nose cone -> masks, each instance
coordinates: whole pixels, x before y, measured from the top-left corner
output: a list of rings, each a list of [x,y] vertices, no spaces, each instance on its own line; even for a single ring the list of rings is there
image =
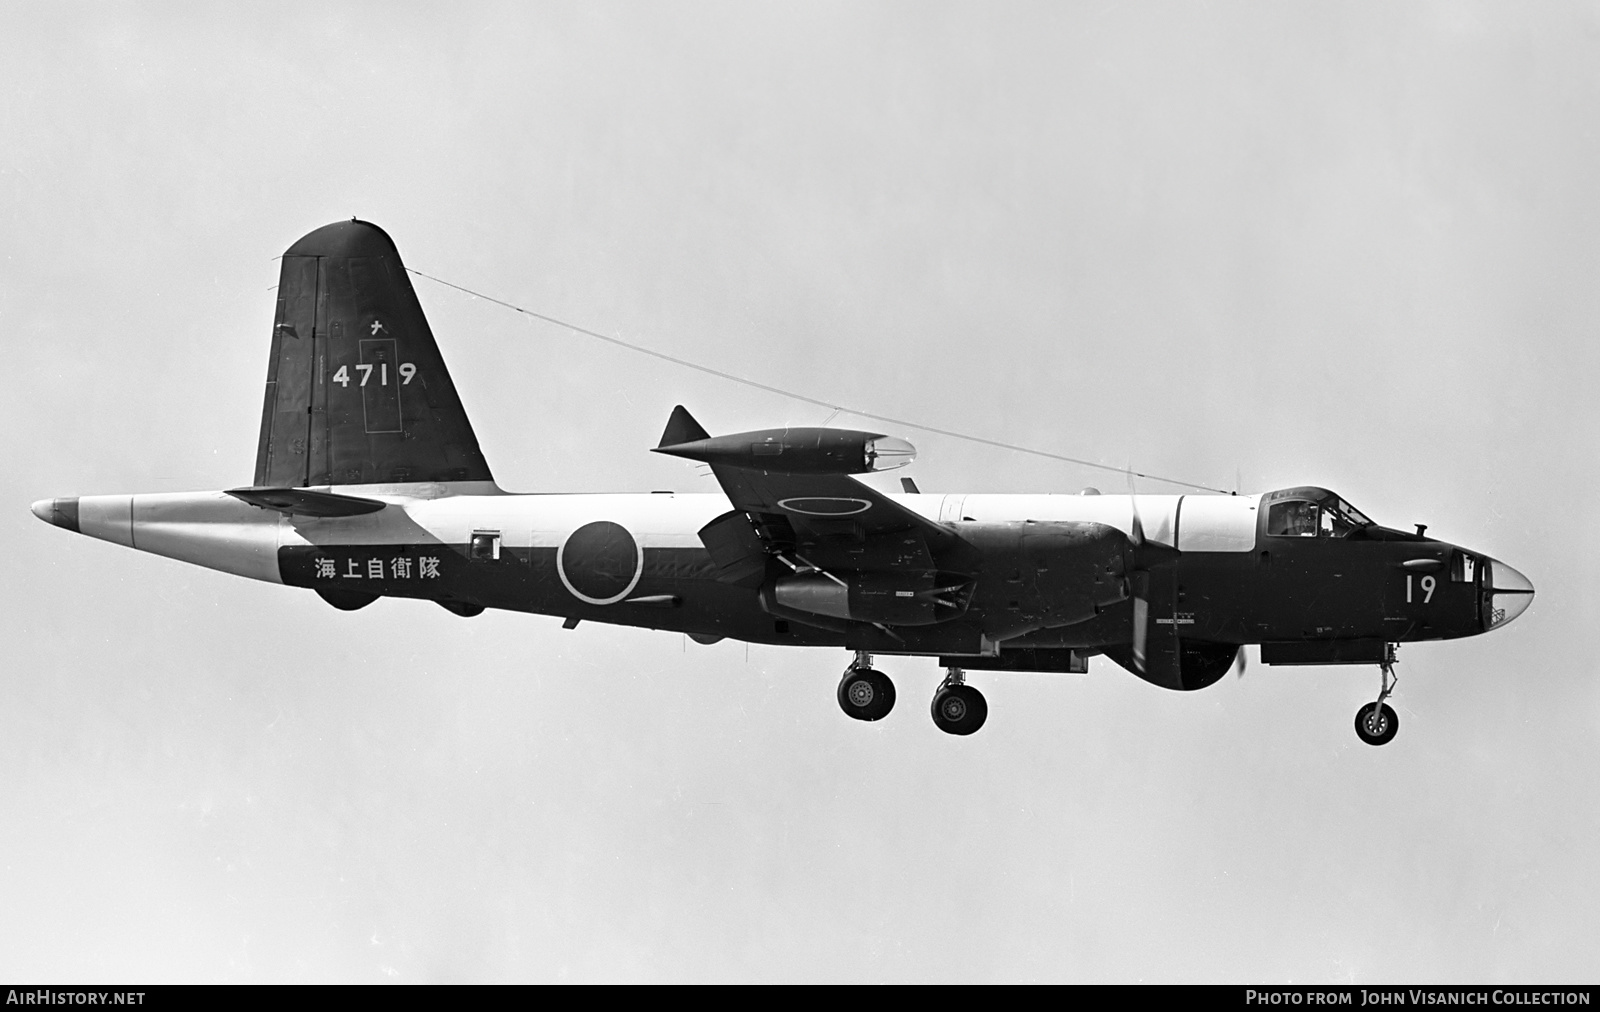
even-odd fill
[[[34,502],[31,507],[32,514],[46,522],[76,532],[80,530],[79,521],[78,498],[44,499]]]
[[[1497,560],[1490,559],[1485,581],[1484,608],[1484,624],[1486,629],[1498,628],[1518,617],[1531,605],[1535,592],[1532,584],[1524,575],[1508,565]]]

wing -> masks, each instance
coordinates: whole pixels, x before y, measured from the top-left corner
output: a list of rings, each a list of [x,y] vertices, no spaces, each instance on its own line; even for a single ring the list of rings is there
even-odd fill
[[[679,405],[672,414],[657,451],[707,462],[734,508],[699,532],[728,582],[759,584],[767,556],[794,570],[819,570],[830,573],[881,571],[922,574],[953,566],[971,551],[954,531],[922,516],[842,472],[851,460],[864,462],[853,470],[870,469],[891,441],[909,451],[910,446],[874,433],[818,429],[770,430],[713,438]]]
[[[824,570],[934,570],[941,561],[965,544],[951,530],[912,511],[847,475],[792,475],[758,471],[715,464],[711,468],[735,510],[745,515],[767,552],[791,554],[794,562]]]

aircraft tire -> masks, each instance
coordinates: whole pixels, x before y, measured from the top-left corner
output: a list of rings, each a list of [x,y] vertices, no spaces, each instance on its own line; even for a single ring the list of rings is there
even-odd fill
[[[1359,738],[1366,744],[1379,746],[1389,743],[1396,735],[1399,728],[1398,716],[1389,705],[1383,704],[1380,711],[1376,711],[1376,703],[1368,703],[1359,709],[1355,719],[1355,728]]]
[[[987,704],[982,694],[974,687],[963,684],[942,687],[935,695],[931,707],[933,721],[940,730],[953,735],[969,735],[982,728],[987,716]]]
[[[851,718],[864,721],[875,721],[887,716],[894,706],[896,695],[892,681],[885,675],[874,669],[862,667],[848,668],[838,687],[836,697],[841,708]]]

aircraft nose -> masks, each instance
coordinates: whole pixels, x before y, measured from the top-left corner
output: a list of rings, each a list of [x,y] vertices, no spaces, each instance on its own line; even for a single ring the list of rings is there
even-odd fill
[[[35,516],[46,522],[75,532],[79,532],[79,499],[71,498],[43,499],[35,502],[31,505],[31,510]]]
[[[1485,583],[1484,606],[1484,629],[1498,628],[1518,617],[1531,605],[1535,592],[1532,584],[1524,575],[1508,565],[1497,560],[1489,559]]]

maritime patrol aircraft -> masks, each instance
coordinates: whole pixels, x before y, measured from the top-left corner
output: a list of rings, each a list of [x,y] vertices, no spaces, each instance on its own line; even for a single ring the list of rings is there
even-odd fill
[[[237,575],[311,590],[336,609],[357,610],[385,597],[427,599],[464,618],[495,608],[589,621],[676,631],[706,645],[723,638],[766,644],[841,648],[853,655],[836,690],[844,714],[868,722],[887,717],[896,702],[894,683],[871,665],[874,655],[933,656],[947,672],[931,703],[932,721],[944,732],[967,736],[984,725],[988,706],[968,672],[1083,672],[1098,653],[1158,687],[1188,691],[1212,686],[1232,668],[1244,644],[1258,644],[1265,665],[1378,665],[1380,693],[1357,711],[1356,732],[1367,744],[1385,745],[1399,730],[1389,697],[1397,644],[1476,635],[1509,623],[1532,603],[1533,585],[1506,563],[1424,534],[1381,526],[1327,488],[1300,486],[1255,495],[925,494],[903,479],[904,493],[885,494],[850,476],[902,467],[915,455],[909,442],[877,431],[790,427],[712,436],[682,405],[674,410],[654,451],[710,466],[722,494],[510,494],[495,483],[393,241],[377,225],[355,219],[320,227],[289,247],[282,259],[254,481],[225,491],[46,498],[31,506],[38,518],[70,531]]]

